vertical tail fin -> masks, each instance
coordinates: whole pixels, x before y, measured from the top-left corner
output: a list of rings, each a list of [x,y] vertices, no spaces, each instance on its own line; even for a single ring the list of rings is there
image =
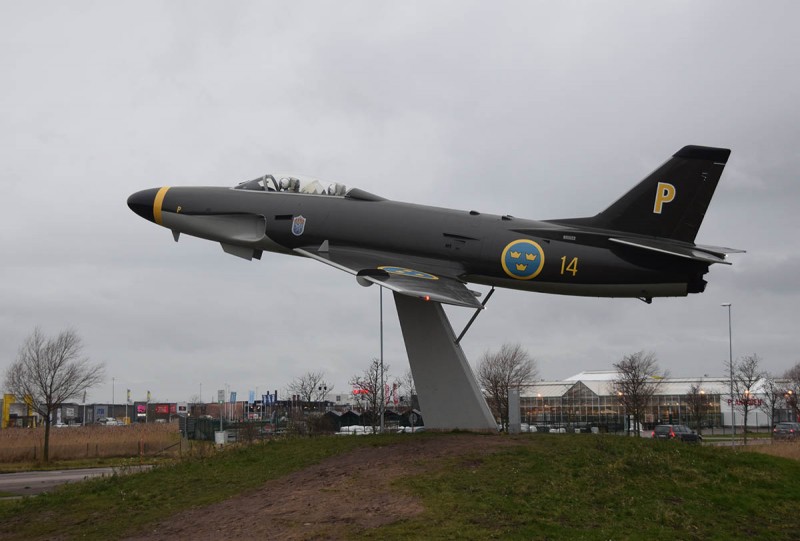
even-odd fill
[[[696,236],[730,153],[729,149],[695,146],[685,146],[661,166],[604,211],[593,217],[562,220],[553,220],[558,223],[571,224],[672,239],[692,243]]]

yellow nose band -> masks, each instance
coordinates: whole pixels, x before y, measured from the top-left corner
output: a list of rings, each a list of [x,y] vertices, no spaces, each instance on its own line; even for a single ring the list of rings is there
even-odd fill
[[[166,193],[169,189],[169,187],[161,187],[157,193],[154,199],[153,208],[153,212],[154,220],[158,225],[162,225],[162,206]]]

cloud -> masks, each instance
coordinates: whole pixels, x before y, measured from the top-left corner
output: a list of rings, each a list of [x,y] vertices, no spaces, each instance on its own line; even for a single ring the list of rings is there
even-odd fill
[[[662,365],[676,375],[716,374],[727,355],[727,318],[719,303],[733,302],[735,353],[759,352],[768,368],[779,372],[797,361],[795,343],[797,215],[798,78],[796,5],[725,3],[642,5],[631,1],[600,5],[455,2],[384,4],[353,2],[345,4],[96,4],[77,9],[56,4],[8,6],[0,23],[0,60],[9,83],[0,92],[2,266],[0,270],[0,357],[7,366],[27,334],[38,324],[51,333],[72,325],[82,334],[92,359],[105,361],[118,387],[177,401],[197,393],[202,382],[205,398],[226,384],[235,390],[280,388],[305,371],[323,369],[339,390],[379,352],[377,289],[357,287],[352,277],[311,261],[268,254],[258,263],[231,258],[211,243],[185,237],[176,245],[169,233],[141,220],[124,206],[130,192],[161,185],[232,185],[270,171],[294,170],[404,201],[542,219],[594,214],[603,209],[685,144],[719,145],[734,150],[697,241],[746,248],[749,253],[730,257],[734,267],[713,266],[706,293],[683,299],[658,299],[650,306],[635,300],[585,299],[499,291],[462,343],[470,360],[507,342],[520,342],[540,361],[542,378],[562,378],[586,369],[606,368],[626,353],[655,350]],[[406,369],[405,350],[390,294],[385,299],[385,357],[398,376]],[[457,331],[472,313],[448,308]],[[111,399],[110,380],[93,398]]]

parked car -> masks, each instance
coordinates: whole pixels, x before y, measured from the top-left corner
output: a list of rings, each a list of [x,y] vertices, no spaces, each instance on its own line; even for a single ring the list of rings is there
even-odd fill
[[[96,422],[99,424],[107,426],[115,426],[119,424],[120,424],[115,418],[111,417],[107,417],[103,418],[99,418]]]
[[[651,436],[656,439],[675,440],[691,443],[702,443],[702,436],[698,434],[685,425],[657,425],[653,431]]]
[[[422,426],[412,426],[414,427],[406,426],[402,426],[398,428],[397,432],[400,433],[411,433],[424,432],[426,427]]]
[[[794,422],[782,422],[777,424],[773,430],[773,435],[774,439],[782,439],[793,440],[800,437],[800,423]]]

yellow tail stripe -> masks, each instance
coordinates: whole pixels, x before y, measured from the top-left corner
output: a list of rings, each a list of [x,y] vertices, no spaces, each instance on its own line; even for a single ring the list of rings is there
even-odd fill
[[[161,187],[157,193],[154,199],[153,210],[154,220],[158,225],[162,225],[162,206],[166,193],[169,189],[169,187]]]

